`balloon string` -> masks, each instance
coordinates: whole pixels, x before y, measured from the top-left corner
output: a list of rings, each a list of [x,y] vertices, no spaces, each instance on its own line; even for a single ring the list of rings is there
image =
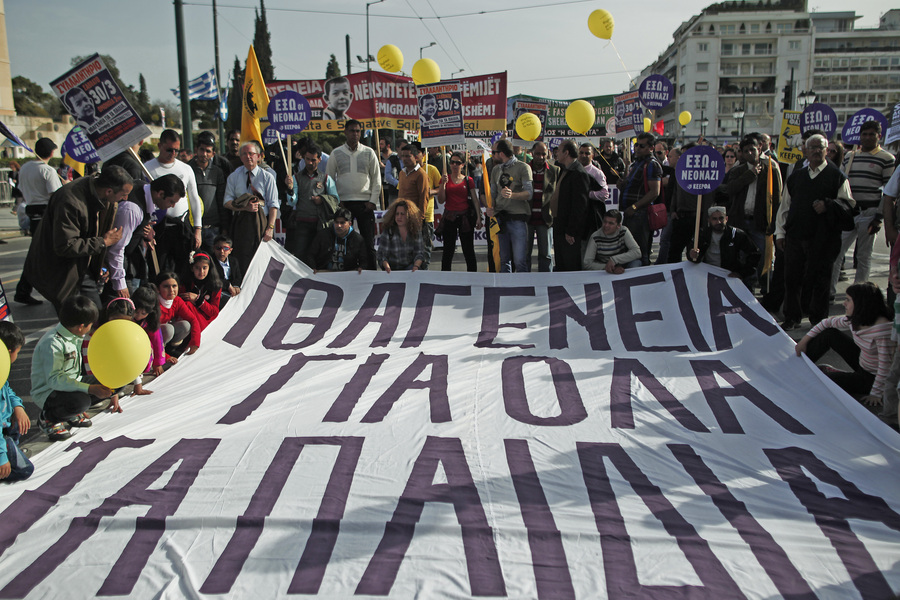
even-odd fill
[[[621,56],[611,38],[609,42],[612,46],[624,69],[629,78],[632,85],[634,84],[634,79],[631,75]]]

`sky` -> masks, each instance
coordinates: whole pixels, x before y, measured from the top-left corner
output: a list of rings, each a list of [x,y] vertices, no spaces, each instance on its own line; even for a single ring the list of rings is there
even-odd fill
[[[437,62],[445,79],[463,68],[462,76],[508,71],[508,95],[521,93],[564,100],[626,91],[629,81],[668,47],[678,26],[712,3],[708,0],[647,0],[624,5],[594,0],[576,0],[542,4],[536,0],[477,2],[465,0],[450,3],[433,0],[386,0],[370,7],[370,51],[373,56],[383,44],[396,44],[404,54],[404,71],[409,73],[423,46],[436,42],[422,53]],[[71,57],[99,52],[115,58],[125,84],[137,86],[139,73],[144,74],[152,101],[176,101],[170,90],[178,84],[174,5],[171,0],[145,0],[141,2],[117,0],[5,0],[6,22],[12,74],[24,76],[42,85],[49,92],[49,82],[70,69]],[[277,80],[323,78],[330,54],[335,54],[346,73],[345,35],[350,35],[352,61],[366,54],[365,0],[333,0],[316,4],[291,0],[267,0],[266,6]],[[218,0],[219,55],[222,72],[228,74],[237,55],[243,64],[252,41],[254,12],[259,0]],[[183,11],[187,36],[188,78],[195,78],[213,66],[214,50],[211,0],[185,0]],[[587,28],[587,16],[599,7],[610,11],[616,22],[611,42],[594,37]],[[879,15],[896,6],[896,0],[866,0],[856,27],[877,27]],[[809,0],[810,9],[821,12],[849,10],[844,0]],[[366,65],[353,64],[353,72],[364,70]],[[295,12],[299,9],[345,13]]]

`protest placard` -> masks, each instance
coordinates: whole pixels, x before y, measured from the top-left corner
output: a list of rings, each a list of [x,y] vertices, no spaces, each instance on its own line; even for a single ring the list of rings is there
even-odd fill
[[[860,144],[860,129],[863,124],[868,121],[875,120],[880,122],[883,139],[888,129],[888,122],[886,118],[880,111],[870,108],[863,108],[850,117],[842,129],[841,140],[845,145],[856,145]],[[886,141],[883,143],[890,143]]]
[[[544,102],[518,100],[513,103],[512,119],[508,125],[508,135],[513,140],[528,148],[529,148],[536,142],[545,140],[546,132],[545,125],[547,121],[548,111],[548,104]],[[534,114],[540,122],[541,126],[541,133],[533,140],[523,140],[519,135],[516,127],[516,123],[521,115],[527,113]]]
[[[90,164],[100,161],[97,151],[84,131],[80,126],[75,126],[69,133],[63,143],[60,154],[64,156],[69,156],[81,163]]]
[[[891,124],[887,129],[884,138],[884,144],[890,144],[900,139],[900,102],[894,105],[892,113]]]
[[[674,98],[674,85],[666,76],[654,74],[646,77],[641,83],[639,87],[639,95],[641,103],[647,108],[651,110],[658,110],[663,108],[670,104]]]
[[[465,144],[466,140],[463,119],[464,109],[462,97],[462,88],[459,81],[443,81],[438,83],[417,86],[417,99],[422,146],[427,148],[432,147],[448,146],[456,144]]]
[[[615,137],[618,139],[624,139],[632,137],[639,133],[643,132],[643,110],[640,105],[639,91],[633,91],[627,93],[615,96]]]
[[[685,151],[678,160],[676,167],[676,180],[678,184],[685,192],[697,196],[694,237],[694,250],[698,249],[701,218],[707,218],[702,213],[702,195],[711,193],[717,189],[724,179],[725,171],[724,157],[714,147],[701,145],[693,147]]]
[[[779,162],[790,164],[802,159],[803,155],[800,149],[802,142],[802,136],[800,128],[800,111],[784,111],[778,141],[778,158]]]
[[[151,132],[128,102],[98,53],[94,54],[51,83],[51,87],[76,122],[86,133],[101,160],[106,160],[122,152],[149,137]]]
[[[830,140],[837,127],[837,118],[836,114],[832,108],[826,104],[822,103],[813,103],[802,110],[800,121],[800,129],[802,134],[812,129],[819,129],[825,132],[825,137]]]

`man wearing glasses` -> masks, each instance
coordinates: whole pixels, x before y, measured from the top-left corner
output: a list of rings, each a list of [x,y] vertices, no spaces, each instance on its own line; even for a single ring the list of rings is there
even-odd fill
[[[275,222],[278,216],[280,204],[275,176],[260,167],[261,148],[255,139],[242,143],[239,152],[243,166],[232,173],[227,179],[224,201],[224,207],[234,212],[232,223],[233,234],[235,242],[234,253],[241,265],[248,268],[257,248],[261,242],[268,242],[273,239]]]
[[[840,250],[842,229],[851,229],[854,225],[852,211],[855,205],[847,178],[838,168],[825,160],[826,138],[817,134],[810,137],[806,143],[808,165],[795,170],[787,180],[775,227],[776,246],[785,253],[785,292],[783,329],[787,331],[798,327],[804,313],[808,314],[810,323],[814,325],[828,316],[831,270]]]
[[[175,206],[168,210],[166,215],[172,219],[182,221],[186,221],[193,230],[192,246],[195,251],[201,244],[202,216],[203,211],[202,200],[198,190],[193,170],[189,165],[178,160],[176,156],[181,147],[182,140],[180,134],[171,129],[165,129],[160,136],[158,157],[147,162],[145,166],[153,179],[169,174],[174,174],[184,183],[186,194]],[[160,264],[161,268],[167,268]],[[185,265],[178,265],[179,268]]]
[[[641,261],[644,266],[649,265],[652,239],[647,210],[649,205],[659,196],[662,176],[662,167],[652,154],[652,150],[655,144],[655,136],[645,132],[638,135],[633,154],[634,159],[626,176],[618,181],[617,186],[621,193],[619,205],[625,216],[624,224],[634,237],[642,251]]]

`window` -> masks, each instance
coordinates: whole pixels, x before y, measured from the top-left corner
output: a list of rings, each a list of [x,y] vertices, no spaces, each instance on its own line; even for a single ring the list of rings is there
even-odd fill
[[[772,29],[771,23],[767,23],[765,27],[765,33],[767,33],[767,34],[771,33]]]
[[[685,92],[685,84],[681,84],[679,87],[679,94],[684,94]]]
[[[757,43],[754,47],[754,55],[768,55],[772,54],[772,43]]]
[[[777,27],[777,33],[782,34],[788,34],[793,32],[793,23],[778,23],[776,27]]]
[[[708,29],[708,35],[715,35],[715,27],[712,25],[710,25]]]
[[[695,87],[695,91],[707,91],[709,90],[709,86],[708,82],[696,82]]]
[[[749,28],[749,33],[752,34],[758,34],[760,31],[760,25],[758,24],[751,24]]]
[[[742,44],[741,47],[741,54],[742,56],[746,56],[751,54],[751,51],[752,45],[748,43],[749,44]]]
[[[708,72],[709,68],[709,63],[697,63],[696,68],[697,66],[697,72]]]
[[[681,75],[685,75],[686,73],[686,65],[682,65],[681,68]]]
[[[695,110],[706,110],[708,105],[706,101],[696,101],[695,104]]]
[[[731,43],[722,43],[722,50],[721,54],[724,56],[732,56],[736,54],[735,49],[735,45]]]
[[[720,25],[720,35],[734,35],[736,30],[734,23],[729,25]]]
[[[742,23],[740,26],[739,31],[740,34],[746,34],[746,28],[745,24]]]
[[[699,43],[698,46],[698,51],[701,52],[708,52],[709,48],[709,44],[707,43]]]
[[[799,51],[801,46],[801,42],[798,40],[792,40],[788,42],[789,50],[795,51]]]

